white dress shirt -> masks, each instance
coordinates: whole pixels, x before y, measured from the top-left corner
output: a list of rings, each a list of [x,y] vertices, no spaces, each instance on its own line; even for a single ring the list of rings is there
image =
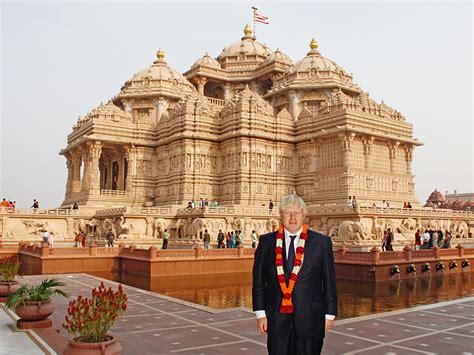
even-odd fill
[[[301,227],[295,234],[291,234],[288,230],[284,229],[286,252],[286,258],[287,260],[288,256],[289,247],[291,243],[291,238],[290,236],[294,235],[296,236],[294,242],[295,254],[296,256],[296,251],[300,238],[300,237],[303,227]],[[256,318],[258,319],[262,318],[267,316],[266,315],[265,310],[259,310],[255,311]],[[335,319],[335,315],[331,315],[327,314],[324,316],[329,320],[333,320]]]

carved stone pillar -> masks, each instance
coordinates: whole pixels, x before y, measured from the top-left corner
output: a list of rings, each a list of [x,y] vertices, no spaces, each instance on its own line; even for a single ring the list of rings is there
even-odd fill
[[[72,192],[72,186],[74,170],[74,166],[73,162],[72,153],[68,151],[65,155],[66,159],[66,163],[68,171],[66,187],[66,192],[65,194],[67,199],[71,194]]]
[[[100,195],[100,187],[99,164],[99,160],[101,155],[102,147],[101,142],[95,142],[89,145],[89,155],[91,163],[89,188],[90,194],[95,195]]]
[[[296,120],[298,113],[298,106],[297,108],[298,100],[298,96],[294,90],[290,91],[288,95],[289,105],[289,112],[295,120]]]
[[[231,86],[229,83],[226,83],[224,86],[224,100],[227,101],[231,100],[232,97]]]
[[[391,142],[388,144],[389,150],[390,169],[390,172],[394,172],[395,168],[395,162],[397,149],[400,143],[398,142]]]
[[[169,105],[168,101],[162,97],[161,97],[158,99],[153,100],[154,104],[156,108],[156,114],[155,123],[158,124],[158,123],[161,119],[162,115],[166,113]]]
[[[126,191],[131,192],[133,188],[132,184],[133,178],[136,174],[136,162],[137,150],[138,149],[133,146],[129,147],[125,147],[125,155],[127,162],[127,170],[125,182],[125,187]]]
[[[407,145],[406,144],[404,148],[405,152],[406,171],[406,173],[411,175],[412,172],[411,167],[412,162],[413,158],[413,146]]]
[[[88,191],[89,190],[90,178],[90,158],[88,149],[85,149],[82,156],[84,166],[82,179],[81,192],[83,193]]]
[[[198,90],[199,94],[204,95],[204,89],[205,85],[207,82],[207,78],[203,77],[196,77],[194,80],[198,87]]]
[[[73,175],[71,185],[71,192],[74,193],[79,193],[81,190],[81,174],[82,156],[82,152],[79,150],[76,151],[71,153],[72,159],[73,171]]]
[[[312,140],[312,141],[314,149],[314,172],[316,172],[320,171],[321,167],[321,156],[320,152],[321,148],[321,140],[315,139]]]
[[[351,133],[352,134],[340,134],[339,137],[342,149],[343,167],[347,168],[350,164],[350,160],[351,144],[354,138],[355,134]]]
[[[370,159],[371,154],[372,156],[372,151],[373,143],[375,139],[374,137],[367,137],[363,139],[362,139],[364,154],[364,165],[365,169],[369,169],[371,168]]]

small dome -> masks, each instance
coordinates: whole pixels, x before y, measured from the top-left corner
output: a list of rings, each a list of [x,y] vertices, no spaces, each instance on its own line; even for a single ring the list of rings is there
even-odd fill
[[[153,65],[135,74],[129,82],[144,81],[153,81],[160,80],[173,82],[183,84],[194,88],[190,82],[180,73],[167,65],[167,63],[164,59],[165,52],[161,48],[157,53],[157,58],[154,62]]]
[[[322,56],[320,52],[317,49],[318,45],[315,39],[313,38],[309,45],[311,50],[307,54],[307,56],[296,63],[289,73],[302,72],[308,72],[312,69],[330,71],[337,72],[341,72],[348,75],[343,68],[333,61]]]
[[[248,23],[244,30],[244,35],[241,39],[241,41],[235,43],[227,47],[225,47],[217,59],[222,59],[226,57],[233,56],[238,56],[242,54],[247,55],[257,55],[265,58],[273,53],[273,51],[265,45],[260,43],[256,41],[256,38],[252,36],[250,27]]]
[[[430,195],[427,201],[435,203],[442,202],[446,201],[445,200],[445,198],[443,194],[435,189]]]
[[[214,68],[221,69],[221,66],[219,62],[215,59],[211,57],[210,57],[208,53],[206,53],[203,57],[198,59],[192,66],[192,68],[199,66],[202,66]]]
[[[277,49],[275,52],[268,56],[264,63],[270,63],[274,61],[284,62],[289,64],[293,64],[293,62],[291,58],[289,56]]]

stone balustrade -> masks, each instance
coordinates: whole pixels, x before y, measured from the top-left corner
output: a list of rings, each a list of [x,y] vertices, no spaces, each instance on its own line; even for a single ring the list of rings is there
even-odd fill
[[[127,195],[127,191],[125,190],[111,190],[101,189],[99,193],[103,196],[113,197],[117,196],[122,197],[126,197]]]
[[[335,262],[350,262],[375,265],[380,264],[391,264],[414,261],[418,262],[422,260],[425,262],[439,260],[451,260],[457,258],[461,258],[467,255],[474,255],[474,248],[465,248],[461,245],[459,245],[455,248],[451,249],[441,249],[437,247],[427,250],[412,250],[411,247],[407,246],[401,251],[387,251],[383,252],[377,247],[372,248],[370,252],[365,252],[349,251],[347,247],[344,244],[342,247],[334,251],[334,258]]]
[[[210,207],[209,206],[205,207],[187,208],[177,210],[177,216],[190,216],[215,215],[230,215],[242,217],[243,216],[278,216],[278,212],[276,209],[270,210],[266,207],[244,207],[246,206],[230,207],[221,206],[215,207]]]
[[[84,215],[89,216],[94,214],[97,208],[91,207],[84,207],[82,206],[77,209],[64,208],[48,209],[43,209],[39,208],[37,209],[31,208],[25,209],[5,207],[1,207],[0,211],[0,215],[30,215],[38,217],[47,216],[75,216]]]

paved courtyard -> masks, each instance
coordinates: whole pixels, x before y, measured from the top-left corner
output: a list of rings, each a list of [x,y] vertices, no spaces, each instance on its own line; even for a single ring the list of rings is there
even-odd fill
[[[129,298],[127,311],[111,330],[118,337],[125,354],[170,354],[174,353],[191,354],[266,354],[266,340],[256,329],[254,315],[247,309],[214,310],[129,286],[123,286]],[[454,354],[465,355],[474,354],[474,297],[386,313],[337,321],[333,330],[327,334],[323,354]],[[2,309],[0,313],[0,354],[60,353],[66,342],[53,339],[47,331],[19,332],[14,325],[11,313]],[[84,274],[54,275],[68,284],[64,289],[74,297],[80,294],[89,296],[92,288],[98,286],[101,279]],[[68,336],[62,326],[68,302],[65,298],[55,298],[56,311],[51,317],[54,327],[60,330],[60,335]],[[34,282],[47,276],[27,276],[21,282]],[[116,287],[116,283],[104,280],[105,285]]]

